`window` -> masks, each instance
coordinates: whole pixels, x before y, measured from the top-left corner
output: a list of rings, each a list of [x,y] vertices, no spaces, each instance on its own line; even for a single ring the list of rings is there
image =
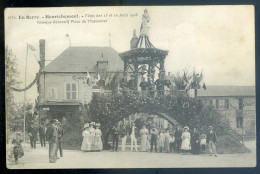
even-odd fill
[[[78,98],[78,84],[75,82],[67,82],[65,85],[65,90],[66,92],[65,97],[66,95],[66,100],[77,100]]]
[[[229,109],[229,99],[226,99],[225,102],[225,109]]]
[[[243,117],[236,117],[237,128],[243,128]]]
[[[220,100],[216,99],[216,109],[219,109],[219,101]]]
[[[212,105],[213,105],[213,100],[211,99],[209,99],[209,104]]]
[[[243,100],[241,97],[238,101],[239,110],[243,110],[244,105]]]

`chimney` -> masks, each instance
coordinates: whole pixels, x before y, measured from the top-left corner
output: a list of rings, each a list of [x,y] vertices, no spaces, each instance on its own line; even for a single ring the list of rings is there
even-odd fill
[[[44,39],[40,39],[39,42],[40,57],[40,62],[39,62],[42,69],[45,67],[45,40]]]
[[[130,42],[130,49],[138,48],[137,47],[138,41],[138,37],[136,35],[136,30],[133,31],[133,36]]]

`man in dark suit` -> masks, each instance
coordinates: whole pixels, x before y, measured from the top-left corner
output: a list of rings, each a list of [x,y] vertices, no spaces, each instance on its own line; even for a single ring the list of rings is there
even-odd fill
[[[216,158],[217,156],[216,147],[215,142],[216,144],[216,134],[213,130],[213,127],[211,126],[209,126],[209,131],[207,135],[207,142],[209,150],[211,154],[211,157],[213,153]]]
[[[57,119],[53,119],[51,122],[50,126],[47,129],[46,136],[47,140],[49,143],[49,162],[52,163],[56,163],[57,159],[58,142],[58,129],[57,124],[59,123]]]
[[[60,153],[60,157],[63,157],[62,142],[63,137],[64,133],[64,130],[62,125],[59,121],[58,126],[58,149]]]
[[[112,149],[113,153],[115,150],[117,153],[118,149],[118,145],[119,135],[118,125],[117,124],[113,126],[112,131],[113,146],[113,151]]]
[[[139,86],[141,87],[142,95],[145,95],[147,93],[148,83],[145,79],[145,77],[142,77],[142,81]]]
[[[131,75],[131,78],[128,83],[128,87],[131,91],[132,89],[132,93],[135,89],[136,91],[137,84],[136,86],[135,76],[133,75]]]
[[[174,135],[175,139],[174,146],[174,148],[175,153],[180,153],[180,151],[182,140],[181,138],[182,134],[182,130],[181,132],[180,127],[178,124],[175,132]]]
[[[156,85],[157,94],[160,96],[160,95],[164,95],[164,82],[162,78],[161,80],[161,76],[162,75],[158,74],[158,78],[155,82],[154,84]]]
[[[29,125],[28,130],[27,128],[27,132],[29,135],[30,140],[31,148],[35,149],[36,147],[37,134],[38,130],[37,132],[36,127],[33,123],[34,122],[30,122]]]
[[[128,85],[127,78],[127,72],[124,71],[123,76],[123,77],[120,82],[120,87],[122,88],[123,92],[123,94],[126,94],[127,89]]]
[[[41,123],[39,130],[39,135],[40,139],[41,147],[45,147],[46,145],[45,146],[46,138],[46,129],[47,129],[45,125],[44,120],[42,120]]]
[[[157,141],[158,131],[155,127],[155,125],[153,125],[151,131],[150,129],[151,137],[151,147],[150,151],[152,152],[153,150],[153,146],[155,146],[155,152],[157,152]]]

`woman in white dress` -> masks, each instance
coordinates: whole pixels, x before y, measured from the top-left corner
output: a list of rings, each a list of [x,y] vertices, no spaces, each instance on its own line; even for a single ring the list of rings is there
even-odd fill
[[[90,125],[89,129],[90,135],[90,141],[91,145],[90,150],[93,151],[95,150],[95,130],[93,126],[95,125],[95,122],[91,122]]]
[[[185,126],[184,128],[184,132],[183,132],[181,137],[182,141],[181,148],[184,152],[186,155],[188,151],[192,149],[191,148],[190,142],[191,136],[189,132],[187,131],[189,131],[189,127]]]
[[[83,139],[81,147],[81,150],[86,152],[89,151],[90,151],[91,144],[90,141],[90,134],[89,129],[89,125],[88,123],[84,125],[83,131],[82,133]]]
[[[162,154],[163,151],[164,141],[165,135],[164,134],[164,130],[161,130],[159,136],[158,143],[159,149]]]
[[[170,149],[169,146],[170,142],[170,138],[169,129],[167,129],[165,134],[164,137],[164,151],[168,153],[169,152],[171,151],[168,149]]]
[[[101,151],[103,149],[102,138],[101,140],[102,133],[100,129],[99,130],[100,124],[98,123],[96,124],[95,135],[95,141],[94,139],[95,145],[95,150],[97,151]]]
[[[148,133],[149,132],[145,125],[142,126],[144,127],[140,130],[141,140],[140,151],[145,152],[148,150],[147,147]]]

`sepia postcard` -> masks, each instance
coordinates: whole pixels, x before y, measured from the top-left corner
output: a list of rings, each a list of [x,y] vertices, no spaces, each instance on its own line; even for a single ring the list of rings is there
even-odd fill
[[[175,168],[256,167],[256,105],[255,82],[255,30],[254,5],[226,5],[208,6],[130,6],[84,7],[32,8],[6,8],[4,13],[5,35],[5,58],[6,132],[6,165],[8,169],[57,169],[90,168]]]

